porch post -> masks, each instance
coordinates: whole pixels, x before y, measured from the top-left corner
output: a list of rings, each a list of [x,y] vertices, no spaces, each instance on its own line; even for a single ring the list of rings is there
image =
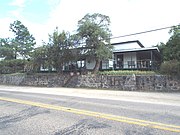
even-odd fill
[[[153,66],[153,53],[151,49],[151,71],[154,67]]]
[[[131,54],[131,58],[130,67],[132,70],[132,53],[129,54]]]
[[[114,69],[111,70],[114,70],[115,58],[114,57],[114,53],[112,53],[113,66],[112,68]]]

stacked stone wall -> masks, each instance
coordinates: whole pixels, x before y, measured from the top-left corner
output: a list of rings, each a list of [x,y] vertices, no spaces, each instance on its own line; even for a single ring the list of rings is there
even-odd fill
[[[73,75],[73,76],[68,74],[64,75],[52,74],[34,74],[30,75],[22,74],[16,75],[0,75],[0,84],[3,85],[11,85],[26,86],[30,86],[51,87],[68,87],[89,88],[99,88],[116,90],[137,91],[159,91],[176,92],[180,92],[180,80],[176,78],[171,77],[162,75],[132,75],[120,76],[100,75]]]

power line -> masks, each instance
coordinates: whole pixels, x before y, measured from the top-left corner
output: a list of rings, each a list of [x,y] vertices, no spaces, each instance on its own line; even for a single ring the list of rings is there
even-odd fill
[[[109,38],[109,39],[113,39],[125,37],[137,35],[144,34],[146,33],[158,31],[171,28],[175,26],[180,26],[180,23],[179,25],[175,25],[161,28],[153,29],[154,30],[149,30],[141,32],[140,32],[129,34],[118,36]],[[80,42],[82,43],[78,43],[80,44],[84,44],[87,42]]]
[[[167,26],[169,27],[165,27],[151,30],[141,32],[129,34],[124,35],[120,36],[118,36],[110,38],[110,39],[114,39],[119,38],[131,36],[142,34],[152,32],[162,30],[172,28],[174,26]],[[176,26],[180,26],[180,25],[174,25]]]

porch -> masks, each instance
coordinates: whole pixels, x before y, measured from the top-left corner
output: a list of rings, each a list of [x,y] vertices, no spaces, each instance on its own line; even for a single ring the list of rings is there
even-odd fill
[[[142,60],[130,61],[123,61],[122,63],[114,64],[114,70],[123,70],[121,69],[126,70],[126,69],[129,70],[157,70],[159,67],[158,61],[153,61],[149,59],[144,60],[146,59]]]
[[[161,59],[159,51],[156,47],[152,47],[150,48],[144,48],[128,50],[123,50],[115,52],[114,51],[113,58],[113,67],[109,68],[109,62],[107,61],[103,61],[102,63],[101,70],[108,70],[113,68],[115,70],[130,70],[128,69],[135,70],[155,70],[159,69],[160,63],[161,63]]]

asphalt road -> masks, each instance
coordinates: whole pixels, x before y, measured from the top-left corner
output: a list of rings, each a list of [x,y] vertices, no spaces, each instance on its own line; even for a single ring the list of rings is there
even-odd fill
[[[180,134],[180,104],[179,93],[169,93],[165,94],[157,93],[143,93],[119,92],[99,91],[99,96],[95,90],[87,90],[87,93],[82,89],[75,92],[70,89],[65,89],[65,92],[60,89],[62,88],[50,89],[47,90],[52,92],[48,94],[45,88],[15,87],[6,87],[0,86],[0,135],[176,135]],[[34,89],[41,91],[39,94],[32,91]],[[72,92],[67,93],[68,90]],[[71,95],[70,93],[77,93]],[[92,97],[93,93],[95,98]],[[159,102],[157,102],[159,97]]]

